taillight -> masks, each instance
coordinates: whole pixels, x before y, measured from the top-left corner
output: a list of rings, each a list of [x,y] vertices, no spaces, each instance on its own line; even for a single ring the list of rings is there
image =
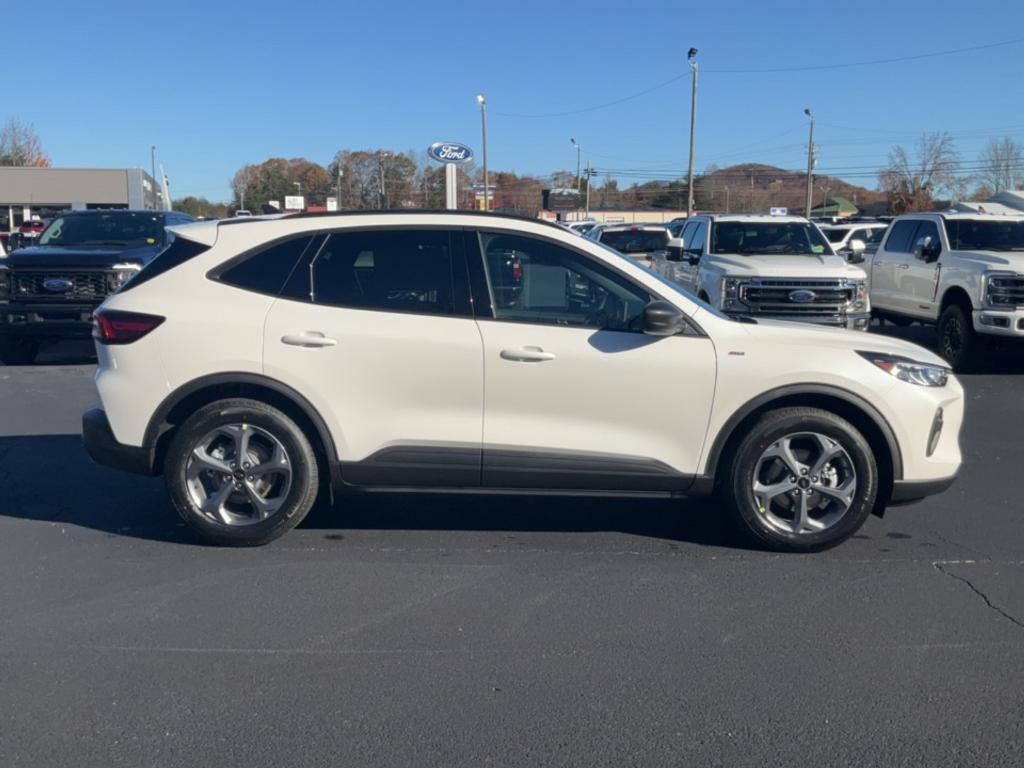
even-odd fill
[[[129,344],[140,339],[157,327],[164,321],[164,317],[146,314],[109,310],[100,310],[94,314],[93,338],[100,343],[110,345],[120,345]]]

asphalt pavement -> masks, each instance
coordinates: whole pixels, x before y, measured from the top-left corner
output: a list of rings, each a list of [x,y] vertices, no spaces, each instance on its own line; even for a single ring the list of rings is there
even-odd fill
[[[0,369],[0,765],[5,766],[726,766],[1012,766],[1024,764],[1024,501],[1021,497],[1024,365],[1004,365],[991,374],[963,377],[968,396],[962,477],[947,494],[870,519],[859,535],[834,551],[808,556],[776,555],[747,549],[730,534],[715,503],[378,494],[315,510],[303,525],[264,549],[230,550],[201,546],[170,509],[161,480],[130,476],[90,464],[79,443],[80,413],[96,401],[88,345],[48,349],[38,366]],[[886,330],[928,342],[927,329]]]

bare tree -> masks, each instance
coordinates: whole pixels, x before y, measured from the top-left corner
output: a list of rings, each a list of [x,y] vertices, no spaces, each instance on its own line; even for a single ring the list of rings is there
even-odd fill
[[[238,209],[245,209],[245,198],[248,191],[255,186],[258,176],[258,170],[252,165],[247,164],[237,171],[232,179],[231,186],[238,204]]]
[[[902,146],[896,146],[889,152],[889,164],[879,175],[880,187],[887,193],[893,213],[928,210],[933,207],[935,196],[942,194],[955,198],[962,197],[969,179],[958,176],[959,156],[952,138],[946,133],[923,134],[917,142],[916,156],[913,160]]]
[[[0,131],[0,166],[11,166],[50,167],[50,158],[43,152],[41,142],[32,124],[26,123],[14,118],[10,118]]]
[[[990,138],[980,157],[981,170],[979,175],[983,184],[997,193],[1002,191],[1014,189],[1024,181],[1024,147],[1010,136],[1002,139]]]

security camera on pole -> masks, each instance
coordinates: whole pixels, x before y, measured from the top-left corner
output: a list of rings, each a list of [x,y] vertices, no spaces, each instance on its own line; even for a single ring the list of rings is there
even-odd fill
[[[452,210],[457,208],[457,165],[469,164],[473,159],[473,152],[468,146],[454,142],[434,142],[427,150],[429,158],[445,165],[446,195],[446,208]]]

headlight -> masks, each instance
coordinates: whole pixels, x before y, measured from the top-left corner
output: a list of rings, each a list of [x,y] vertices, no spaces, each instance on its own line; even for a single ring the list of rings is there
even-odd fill
[[[857,281],[852,284],[854,291],[854,297],[853,306],[857,309],[863,309],[867,305],[868,295],[867,281]]]
[[[931,387],[944,387],[948,381],[950,370],[946,367],[917,362],[903,357],[884,353],[862,352],[857,352],[865,359],[887,373],[903,381],[917,385]]]
[[[111,291],[118,290],[141,270],[141,265],[137,263],[124,263],[122,264],[115,264],[110,268],[114,271],[108,278]]]
[[[1024,304],[1024,277],[1015,273],[993,271],[984,274],[982,278],[982,302],[987,306],[998,309],[1013,309]]]
[[[744,281],[740,278],[725,277],[720,279],[721,309],[740,308],[744,306],[740,298],[740,288]]]

